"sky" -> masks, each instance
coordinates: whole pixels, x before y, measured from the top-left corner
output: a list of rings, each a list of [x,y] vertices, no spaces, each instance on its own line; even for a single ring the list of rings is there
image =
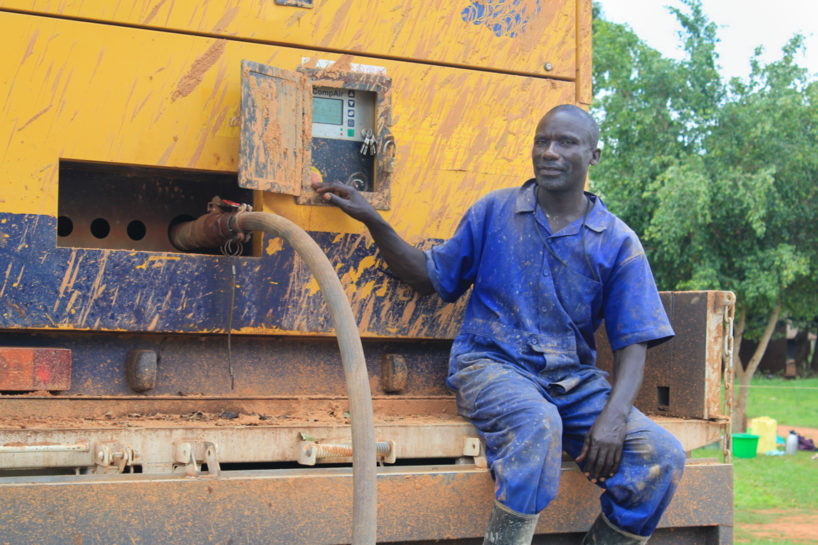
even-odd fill
[[[749,61],[755,48],[760,45],[764,47],[763,63],[780,58],[782,46],[797,32],[805,36],[805,53],[796,58],[797,63],[813,74],[818,74],[818,0],[702,0],[702,7],[706,16],[717,25],[717,35],[720,40],[717,46],[722,75],[726,78],[737,77],[746,78],[750,71]],[[661,52],[664,56],[677,59],[683,56],[678,35],[681,28],[676,19],[668,10],[667,5],[685,9],[680,0],[596,0],[601,6],[606,20],[629,25],[638,36],[651,47]]]

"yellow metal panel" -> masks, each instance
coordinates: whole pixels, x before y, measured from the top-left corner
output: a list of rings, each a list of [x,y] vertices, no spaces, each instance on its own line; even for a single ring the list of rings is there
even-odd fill
[[[56,215],[58,159],[65,158],[80,160],[236,172],[239,146],[240,62],[245,58],[293,71],[304,57],[317,55],[311,51],[26,15],[0,13],[0,28],[6,47],[0,59],[0,161],[0,173],[6,186],[0,195],[0,212]],[[392,183],[392,210],[385,213],[399,232],[414,242],[430,237],[448,238],[466,207],[491,189],[518,184],[531,175],[530,143],[536,121],[550,106],[575,100],[575,86],[568,82],[354,56],[351,62],[382,66],[392,78],[393,132],[397,145],[397,160]],[[306,229],[341,232],[363,232],[361,225],[329,207],[295,205],[292,197],[264,194],[262,207],[283,214]],[[318,57],[336,61],[340,54],[318,53]]]
[[[576,90],[576,100],[577,104],[589,109],[593,98],[592,93],[592,7],[590,2],[579,1],[577,5],[577,26],[576,49],[577,53]]]
[[[590,25],[590,0],[464,0],[440,2],[409,0],[316,0],[312,9],[276,5],[273,0],[213,0],[206,2],[194,0],[148,0],[136,2],[115,2],[107,0],[0,0],[0,8],[197,33],[225,37],[352,53],[476,67],[574,80],[577,63],[575,47],[577,3],[588,6],[582,12]]]

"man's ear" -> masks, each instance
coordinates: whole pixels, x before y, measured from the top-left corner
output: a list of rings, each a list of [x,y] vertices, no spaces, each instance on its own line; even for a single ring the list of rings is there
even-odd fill
[[[590,165],[594,165],[598,163],[601,155],[601,149],[599,148],[595,148],[592,153],[590,161]]]

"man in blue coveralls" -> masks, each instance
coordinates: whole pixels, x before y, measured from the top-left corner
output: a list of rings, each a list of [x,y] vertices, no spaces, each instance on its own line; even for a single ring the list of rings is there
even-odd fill
[[[582,544],[644,544],[656,527],[681,478],[685,456],[679,441],[632,406],[642,380],[646,349],[674,336],[641,245],[635,233],[609,211],[598,197],[584,191],[588,168],[599,161],[598,127],[592,117],[574,105],[561,105],[548,112],[537,125],[532,152],[535,177],[521,186],[490,192],[468,210],[451,239],[425,252],[407,244],[355,190],[338,182],[313,185],[324,198],[366,225],[393,273],[422,293],[435,293],[452,302],[472,288],[462,327],[452,346],[447,383],[456,393],[459,413],[475,425],[484,440],[489,467],[495,480],[496,499],[484,542],[492,544],[530,544],[539,514],[557,494],[563,450],[573,457],[590,480],[603,488],[600,514]],[[596,365],[594,333],[603,319],[615,358],[612,386]]]

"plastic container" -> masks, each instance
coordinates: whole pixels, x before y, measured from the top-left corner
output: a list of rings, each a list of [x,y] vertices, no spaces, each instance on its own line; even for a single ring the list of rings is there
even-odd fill
[[[788,435],[786,439],[786,446],[785,450],[787,455],[791,455],[797,453],[798,449],[799,442],[797,433],[793,429]]]
[[[740,433],[738,434],[732,434],[732,453],[734,457],[741,458],[752,458],[756,456],[758,444],[759,436],[754,434],[746,434]]]
[[[777,446],[776,442],[777,434],[777,421],[767,416],[761,416],[750,420],[747,433],[759,436],[757,450],[757,454],[764,454],[770,451],[776,450]]]

